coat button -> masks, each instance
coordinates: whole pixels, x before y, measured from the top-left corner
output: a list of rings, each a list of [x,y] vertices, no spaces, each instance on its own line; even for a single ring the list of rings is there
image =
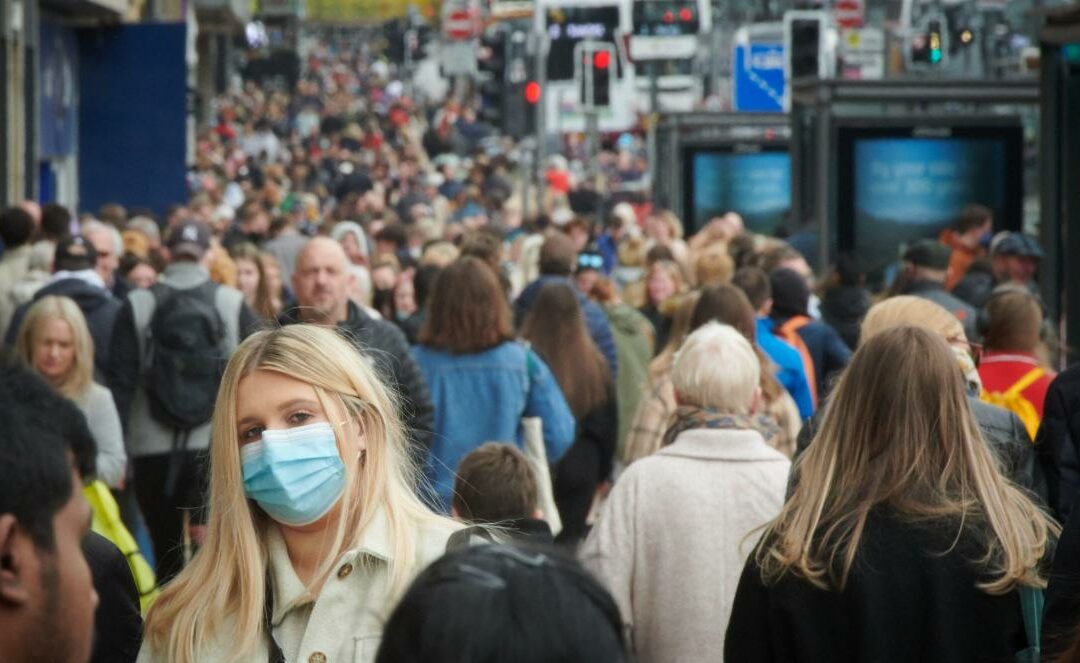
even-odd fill
[[[324,653],[320,652],[315,652],[310,655],[308,659],[309,663],[327,663],[327,657]]]
[[[339,570],[337,575],[339,579],[343,579],[349,576],[353,570],[352,564],[346,562]]]

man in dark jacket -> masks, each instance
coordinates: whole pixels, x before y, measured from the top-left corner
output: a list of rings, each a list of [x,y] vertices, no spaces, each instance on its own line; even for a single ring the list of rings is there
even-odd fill
[[[540,252],[540,277],[528,285],[519,296],[514,305],[515,323],[520,328],[528,313],[543,287],[551,283],[566,283],[572,287],[583,310],[589,334],[609,364],[613,376],[617,376],[617,361],[615,344],[609,323],[603,309],[577,289],[570,278],[577,264],[577,252],[570,238],[563,234],[558,233],[545,240]]]
[[[1044,416],[1038,433],[1036,446],[1048,485],[1048,503],[1052,512],[1059,521],[1066,522],[1071,513],[1073,504],[1080,496],[1080,364],[1076,364],[1059,374],[1049,386],[1044,403]]]
[[[67,236],[58,241],[53,264],[53,276],[35,295],[33,301],[22,305],[15,311],[5,337],[5,344],[10,347],[14,344],[23,319],[32,304],[45,296],[61,296],[71,298],[82,311],[94,342],[96,379],[103,383],[109,356],[109,347],[115,320],[122,305],[106,288],[104,283],[96,271],[97,255],[93,245],[82,236]]]
[[[917,296],[938,304],[954,315],[962,324],[968,340],[976,340],[976,324],[977,312],[972,306],[951,294],[945,289],[952,252],[950,248],[933,240],[926,239],[915,243],[903,254],[904,271],[896,289],[896,294]]]
[[[433,434],[434,414],[428,387],[418,366],[413,358],[404,334],[393,324],[371,317],[347,297],[350,275],[346,253],[339,243],[323,236],[312,239],[299,254],[292,282],[298,305],[281,317],[281,324],[310,323],[335,326],[346,335],[364,355],[370,357],[392,391],[401,397],[402,417],[410,438],[415,460],[422,464],[426,461]]]
[[[792,327],[805,345],[813,364],[816,391],[819,401],[827,392],[832,376],[844,368],[850,360],[852,352],[833,328],[822,322],[810,319],[808,312],[810,293],[809,285],[801,275],[790,269],[782,268],[773,271],[770,275],[773,304],[769,315],[774,325],[774,333],[784,339],[781,330]],[[799,324],[789,325],[789,321]]]

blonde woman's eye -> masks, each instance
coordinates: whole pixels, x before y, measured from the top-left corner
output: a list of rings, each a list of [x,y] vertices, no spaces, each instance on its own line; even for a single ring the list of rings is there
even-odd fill
[[[312,414],[305,412],[298,412],[293,414],[289,418],[289,423],[293,425],[301,425],[311,420],[313,416]]]
[[[263,428],[259,427],[253,427],[248,429],[241,434],[242,440],[246,442],[251,442],[256,441],[260,439]]]

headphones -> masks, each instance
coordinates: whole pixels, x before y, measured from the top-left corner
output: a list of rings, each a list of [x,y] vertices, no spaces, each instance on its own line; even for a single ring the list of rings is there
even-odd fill
[[[1026,296],[1038,304],[1043,320],[1043,324],[1040,329],[1040,340],[1046,341],[1048,329],[1048,321],[1046,307],[1042,300],[1025,287],[1014,283],[1007,283],[996,287],[978,312],[976,320],[976,331],[980,339],[985,337],[991,326],[992,320],[989,310],[993,301],[1007,294],[1020,294]]]

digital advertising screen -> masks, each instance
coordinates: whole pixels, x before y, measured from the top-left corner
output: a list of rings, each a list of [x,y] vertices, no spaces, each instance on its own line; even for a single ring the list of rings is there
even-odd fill
[[[754,232],[772,235],[786,222],[791,205],[791,162],[788,153],[781,149],[740,149],[733,146],[726,149],[689,149],[685,170],[690,182],[688,201],[684,208],[687,212],[684,222],[687,235],[693,234],[711,219],[731,211],[741,214],[748,229]]]
[[[995,211],[995,230],[1020,228],[1022,190],[1021,167],[1022,133],[1017,127],[974,127],[929,131],[862,128],[839,132],[838,237],[841,250],[854,252],[872,273],[896,262],[904,246],[922,238],[936,238],[958,215],[967,204],[978,203]]]

